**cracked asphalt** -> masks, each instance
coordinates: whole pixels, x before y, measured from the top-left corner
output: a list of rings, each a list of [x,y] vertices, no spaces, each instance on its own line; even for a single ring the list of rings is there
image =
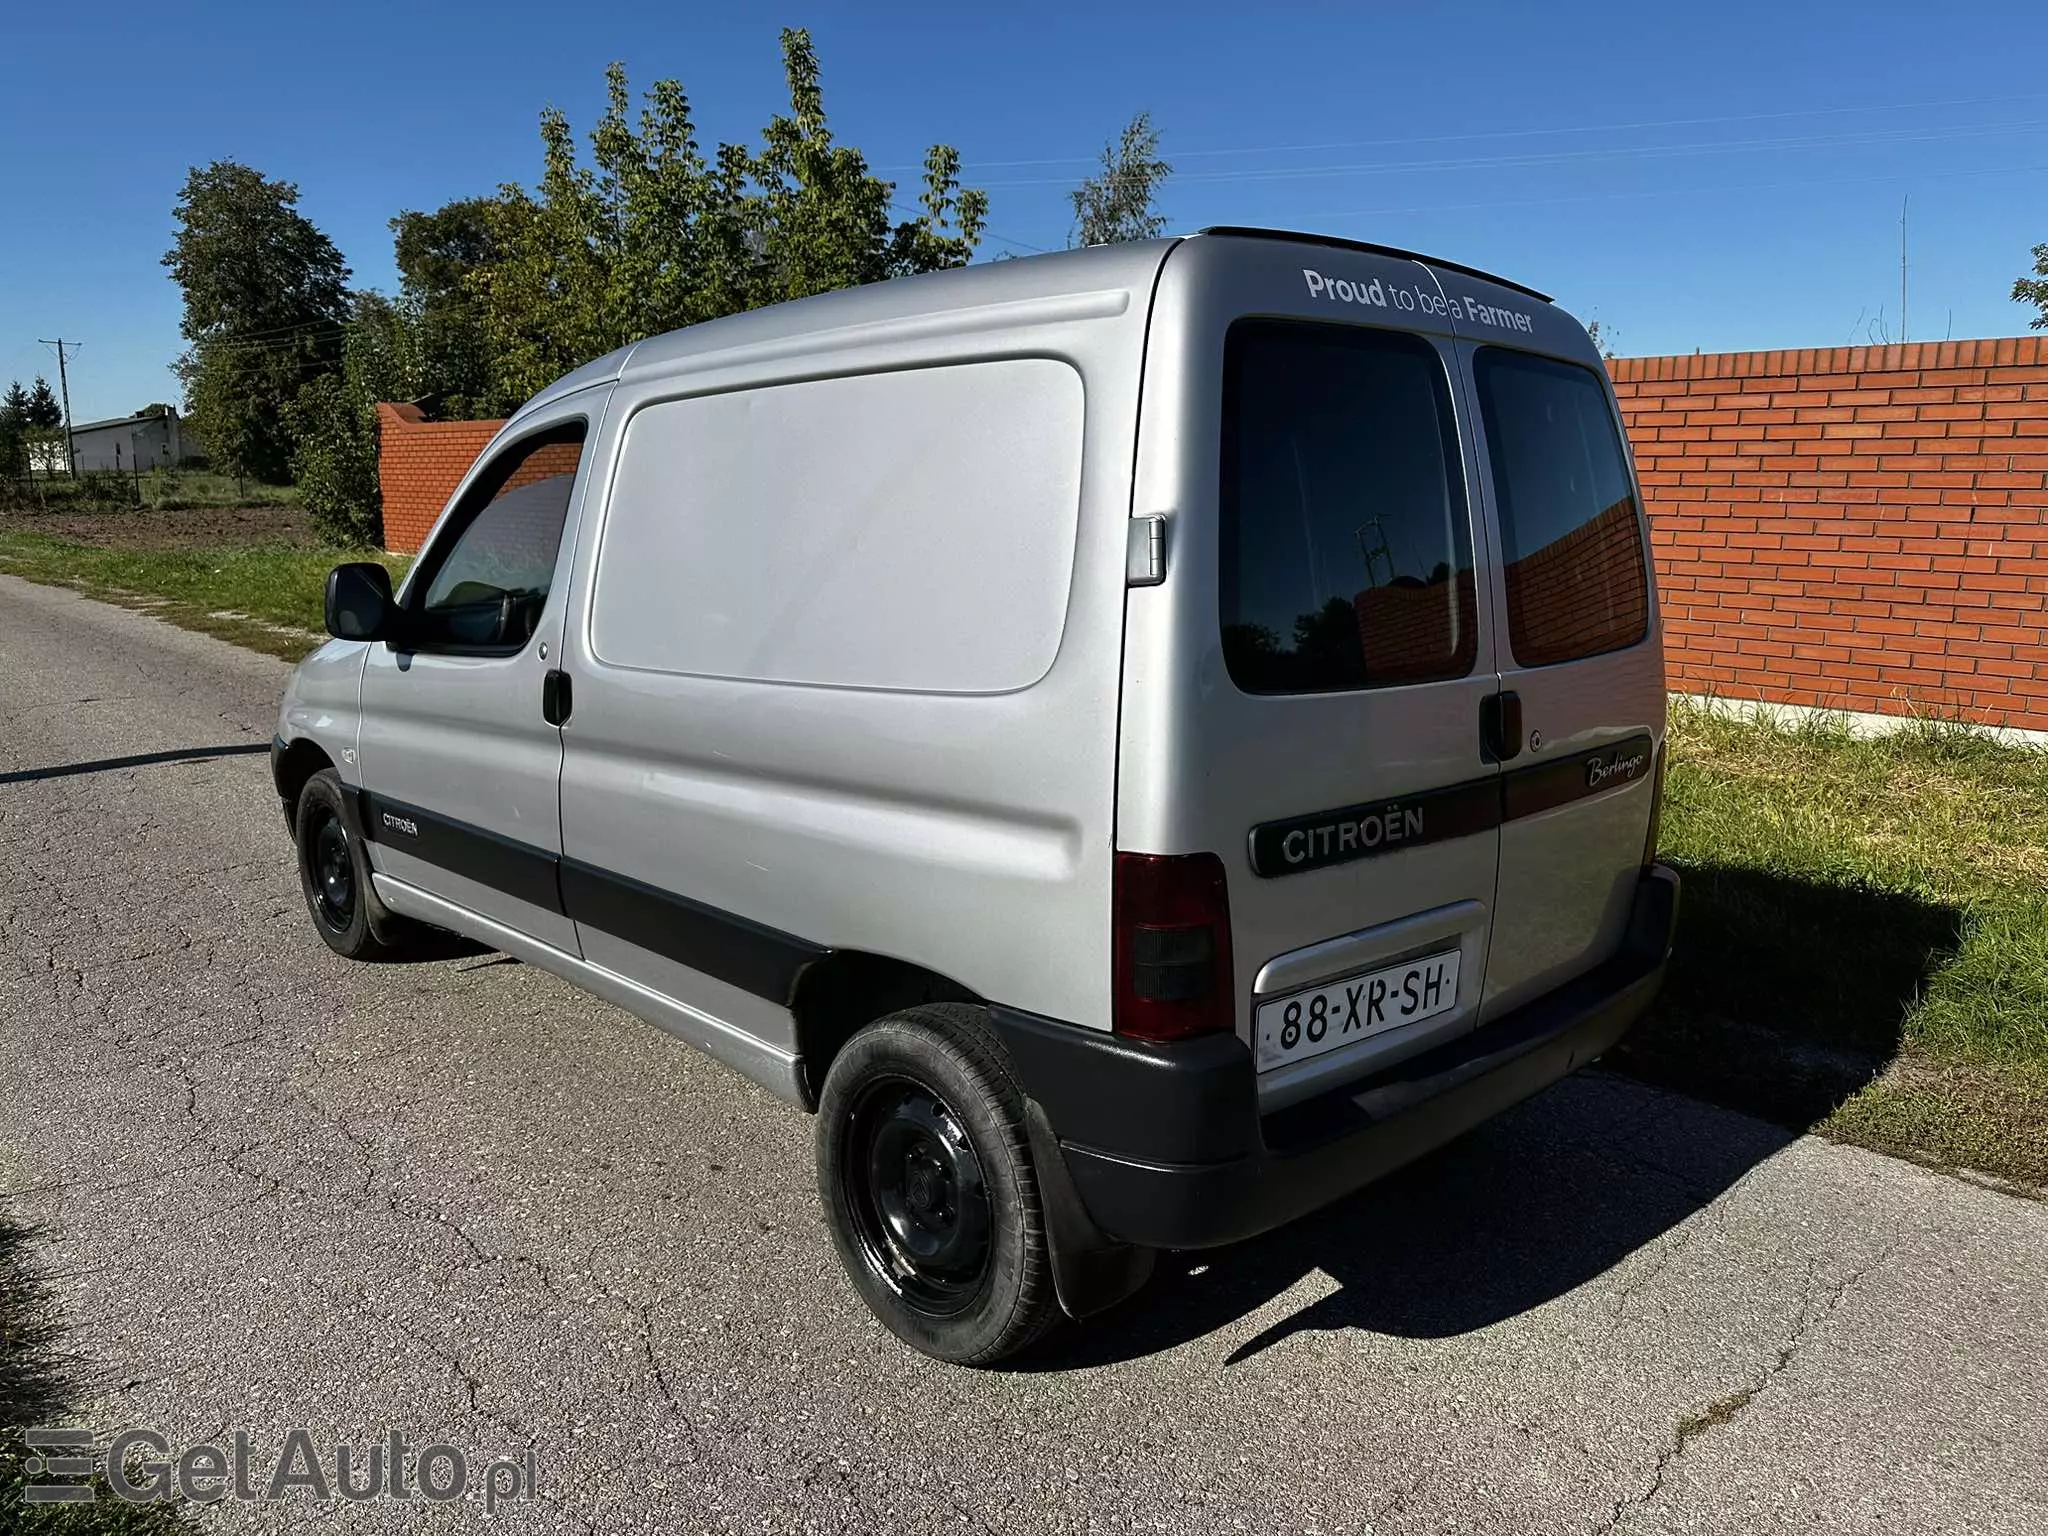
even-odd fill
[[[1492,1532],[2042,1532],[2048,1513],[2048,1207],[1595,1073],[1582,1074],[1395,1179],[1269,1239],[1173,1264],[1142,1297],[1008,1373],[967,1373],[908,1354],[867,1317],[841,1279],[814,1203],[808,1121],[660,1032],[535,970],[480,952],[406,966],[348,966],[308,926],[262,755],[199,756],[49,775],[44,769],[267,742],[282,666],[72,595],[0,578],[0,1176],[73,1322],[95,1429],[146,1424],[185,1444],[245,1429],[273,1453],[290,1427],[366,1442],[390,1426],[488,1458],[534,1452],[541,1495],[484,1525],[479,1504],[213,1505],[200,1518],[217,1530]]]

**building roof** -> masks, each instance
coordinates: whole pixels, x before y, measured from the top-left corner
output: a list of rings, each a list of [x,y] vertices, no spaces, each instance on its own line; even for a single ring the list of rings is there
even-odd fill
[[[140,413],[129,416],[77,424],[71,429],[73,436],[91,431],[133,425],[141,422],[157,420],[161,413],[146,414]],[[171,411],[170,418],[175,419],[177,412]]]

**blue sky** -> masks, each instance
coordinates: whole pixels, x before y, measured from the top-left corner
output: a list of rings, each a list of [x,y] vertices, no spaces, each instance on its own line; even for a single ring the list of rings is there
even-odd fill
[[[1370,3],[1302,9],[1206,4],[899,7],[880,5],[435,4],[368,10],[276,0],[113,13],[102,7],[14,6],[0,52],[0,381],[56,369],[41,336],[84,339],[71,384],[77,420],[124,413],[172,393],[180,300],[162,267],[176,190],[190,164],[234,156],[301,187],[301,209],[340,245],[360,286],[394,286],[388,218],[538,173],[537,112],[553,102],[586,130],[601,107],[604,65],[625,60],[637,87],[672,74],[691,92],[706,139],[750,137],[781,100],[776,28],[807,24],[818,39],[834,131],[907,181],[931,141],[960,147],[971,183],[990,189],[992,231],[1020,249],[1064,242],[1070,186],[1132,110],[1150,107],[1178,173],[1164,201],[1176,229],[1223,222],[1293,225],[1417,248],[1514,275],[1614,329],[1625,354],[1840,344],[1898,333],[1900,199],[1911,194],[1911,337],[2018,334],[2031,314],[2006,297],[2048,231],[2048,11],[2036,0],[2007,4],[1558,5]]]

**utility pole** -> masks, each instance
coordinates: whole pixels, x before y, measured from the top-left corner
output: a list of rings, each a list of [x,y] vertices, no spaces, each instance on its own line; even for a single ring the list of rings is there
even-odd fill
[[[1900,340],[1902,344],[1909,340],[1907,325],[1908,269],[1908,216],[1910,197],[1908,192],[1902,201],[1901,222],[1901,242],[1900,281],[1901,293]]]
[[[75,342],[68,343],[61,337],[54,340],[39,339],[41,344],[55,347],[60,367],[60,387],[64,412],[67,449],[67,460],[72,481],[77,481],[76,453],[72,427],[72,418],[68,394],[67,345],[75,352],[82,349],[83,343]]]

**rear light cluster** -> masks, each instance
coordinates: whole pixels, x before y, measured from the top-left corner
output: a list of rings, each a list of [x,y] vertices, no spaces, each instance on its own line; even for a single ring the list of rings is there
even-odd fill
[[[1117,853],[1114,868],[1113,916],[1114,1026],[1116,1033],[1141,1040],[1168,1041],[1231,1030],[1234,1026],[1233,976],[1226,874],[1220,858],[1210,853],[1168,856]]]

